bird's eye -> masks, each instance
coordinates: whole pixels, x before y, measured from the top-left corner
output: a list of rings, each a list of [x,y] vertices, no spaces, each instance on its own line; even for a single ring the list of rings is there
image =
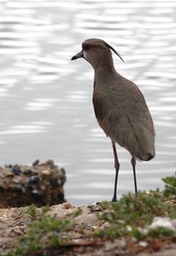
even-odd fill
[[[83,50],[87,51],[90,50],[91,46],[90,48],[90,45],[84,45]]]

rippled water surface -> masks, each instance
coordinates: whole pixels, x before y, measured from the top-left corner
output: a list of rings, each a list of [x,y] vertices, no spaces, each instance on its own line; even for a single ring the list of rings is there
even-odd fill
[[[62,166],[66,169],[68,180],[65,188],[67,199],[74,204],[85,204],[93,201],[111,199],[112,195],[114,175],[112,151],[110,142],[99,127],[94,117],[92,102],[93,69],[85,60],[70,61],[71,57],[81,49],[81,41],[91,37],[97,37],[105,40],[115,48],[123,57],[126,63],[122,63],[114,54],[114,61],[119,73],[134,81],[140,88],[145,96],[154,120],[157,134],[156,143],[156,158],[149,162],[139,162],[137,168],[138,183],[141,190],[164,186],[160,178],[174,174],[176,167],[176,53],[176,1],[142,1],[93,0],[68,0],[64,1],[58,0],[18,0],[14,1],[6,0],[0,0],[0,118],[0,164],[31,163],[37,159],[44,161],[50,158],[54,159],[57,164]],[[123,149],[118,147],[118,151],[121,164],[119,194],[123,194],[133,190],[132,175],[129,153]]]

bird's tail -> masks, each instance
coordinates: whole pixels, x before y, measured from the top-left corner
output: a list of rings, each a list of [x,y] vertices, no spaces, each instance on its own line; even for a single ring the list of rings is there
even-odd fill
[[[155,154],[155,135],[153,130],[152,132],[148,129],[143,127],[143,129],[140,129],[140,127],[136,127],[135,132],[134,130],[129,133],[128,138],[126,141],[127,143],[126,147],[129,152],[138,159],[144,161],[148,161],[154,158]],[[134,143],[131,143],[132,142]]]

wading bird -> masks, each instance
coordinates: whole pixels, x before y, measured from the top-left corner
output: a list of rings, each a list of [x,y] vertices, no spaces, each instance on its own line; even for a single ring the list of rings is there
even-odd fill
[[[85,40],[82,44],[82,50],[74,56],[73,56],[71,60],[75,60],[79,58],[83,58],[91,64],[94,70],[94,81],[93,102],[95,114],[96,117],[100,126],[108,137],[111,137],[114,159],[114,164],[116,172],[115,178],[114,191],[112,201],[117,201],[117,186],[119,169],[120,165],[118,159],[115,142],[129,151],[131,155],[131,162],[133,170],[135,193],[137,193],[136,166],[136,159],[147,161],[155,157],[155,133],[152,118],[143,95],[137,86],[131,81],[123,77],[115,70],[112,57],[111,50],[123,61],[123,59],[115,49],[103,40],[95,38]]]

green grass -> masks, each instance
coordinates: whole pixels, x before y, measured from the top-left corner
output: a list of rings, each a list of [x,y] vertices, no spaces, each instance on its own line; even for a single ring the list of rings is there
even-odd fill
[[[171,177],[167,177],[162,179],[164,181],[165,185],[164,196],[169,197],[171,197],[175,199],[176,201],[176,173],[175,176]]]
[[[94,232],[94,236],[103,237],[113,238],[123,236],[130,236],[134,237],[138,239],[143,239],[146,237],[152,237],[169,236],[176,237],[176,232],[164,227],[159,227],[154,230],[149,230],[147,233],[143,231],[151,224],[153,219],[157,216],[162,217],[168,217],[172,219],[176,219],[176,204],[172,204],[168,203],[169,198],[173,198],[173,196],[176,196],[176,177],[167,177],[163,180],[165,183],[165,190],[161,193],[158,189],[154,191],[150,191],[149,193],[144,192],[140,192],[136,195],[130,194],[130,193],[124,196],[117,202],[105,202],[101,204],[104,210],[103,213],[98,215],[98,219],[102,221],[107,222],[109,226],[105,230],[98,229]]]
[[[105,202],[101,204],[104,210],[103,213],[98,215],[99,220],[106,222],[110,225],[108,228],[104,230],[99,229],[95,231],[94,235],[96,236],[112,238],[122,236],[126,236],[126,235],[135,237],[139,239],[143,238],[145,236],[141,230],[147,227],[152,221],[155,216],[168,217],[172,218],[172,219],[176,218],[176,206],[166,203],[165,198],[159,191],[151,191],[150,193],[140,192],[136,195],[129,194],[124,196],[116,203],[111,203]],[[150,233],[146,235],[150,235]]]

